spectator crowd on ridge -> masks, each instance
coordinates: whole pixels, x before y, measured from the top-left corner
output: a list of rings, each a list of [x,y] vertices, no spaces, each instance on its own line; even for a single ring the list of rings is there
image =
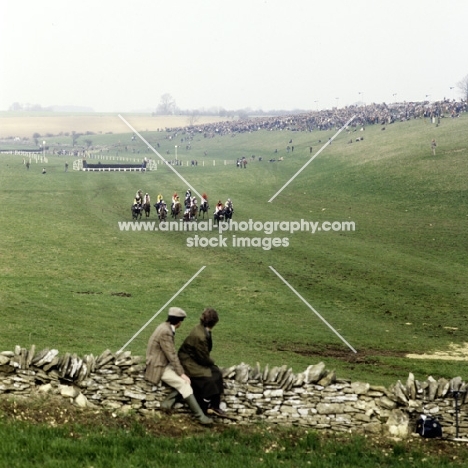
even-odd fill
[[[230,135],[261,130],[275,131],[280,130],[302,131],[325,130],[342,127],[351,117],[355,116],[350,125],[354,127],[379,124],[385,125],[400,121],[406,121],[419,118],[439,119],[449,117],[453,118],[457,117],[463,112],[467,112],[468,105],[465,101],[444,100],[436,102],[409,102],[389,104],[373,104],[359,106],[355,105],[328,110],[314,111],[300,114],[269,117],[261,117],[174,128],[166,128],[166,132],[185,132],[202,134],[206,137],[212,137],[216,135]]]

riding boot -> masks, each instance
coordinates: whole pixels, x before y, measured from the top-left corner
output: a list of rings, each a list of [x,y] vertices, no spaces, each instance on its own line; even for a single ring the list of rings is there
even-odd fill
[[[174,405],[179,394],[178,390],[173,390],[160,404],[161,409],[168,411],[172,409]]]
[[[199,405],[205,415],[209,414],[208,413],[208,408],[209,408],[211,404],[211,400],[209,400],[202,398],[200,402],[199,400]]]
[[[213,422],[213,420],[205,415],[199,405],[194,395],[192,393],[190,396],[185,399],[185,401],[188,405],[200,423],[204,425],[211,425]]]
[[[211,405],[209,405],[213,408],[219,408],[221,400],[221,395],[219,394],[215,395],[212,395],[211,398]]]
[[[211,398],[211,402],[207,412],[208,415],[214,415],[221,418],[228,418],[227,413],[223,410],[220,407],[221,399],[221,395],[217,394],[219,395],[213,395]]]

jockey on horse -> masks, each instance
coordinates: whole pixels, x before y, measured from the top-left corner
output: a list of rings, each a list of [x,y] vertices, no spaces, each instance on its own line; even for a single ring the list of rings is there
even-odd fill
[[[229,197],[225,204],[224,209],[224,213],[225,219],[232,219],[232,215],[234,210],[232,202],[230,198]]]
[[[185,209],[184,214],[184,218],[185,218],[187,214],[189,219],[190,217],[190,210],[192,203],[191,190],[189,189],[188,188],[185,194],[184,205]]]
[[[172,197],[171,211],[175,210],[174,209],[175,204],[178,199],[179,201],[179,197],[177,193],[178,192],[175,192]]]
[[[197,215],[199,210],[196,197],[192,197],[191,199],[190,212],[190,218],[195,219],[196,219]]]
[[[141,197],[137,194],[141,191],[138,191],[135,197],[131,208],[132,214],[133,219],[138,219],[139,215],[141,219],[142,201]]]
[[[172,198],[172,203],[171,212],[173,217],[176,218],[180,211],[180,203],[179,196],[175,193]]]
[[[190,190],[187,190],[186,195],[186,197],[184,201],[184,209],[185,207],[184,214],[184,218],[187,215],[188,218],[190,218],[191,209],[193,205],[193,199],[195,199],[195,197],[193,197],[192,199]],[[197,210],[198,212],[198,208],[197,206]]]
[[[143,207],[145,211],[146,217],[149,217],[150,215],[150,206],[151,208],[150,201],[150,195],[147,193],[146,193],[143,199]]]
[[[189,206],[187,203],[184,213],[184,220],[188,222],[189,221],[196,221],[198,212],[198,208],[197,201],[196,197],[192,197],[190,198],[190,202]]]
[[[190,190],[187,190],[185,197],[184,204],[186,210],[189,210],[192,203],[192,199]]]
[[[165,221],[167,216],[168,211],[167,206],[164,200],[162,198],[159,203],[158,202],[159,208],[157,209],[158,215],[158,217],[160,221]]]
[[[203,193],[201,197],[201,204],[200,206],[206,205],[208,208],[208,198],[206,194],[207,193]]]
[[[224,207],[224,205],[221,200],[219,200],[216,205],[215,209],[215,213],[217,213],[221,211],[223,211]]]
[[[225,208],[227,208],[232,209],[233,212],[233,205],[232,202],[230,198],[228,198],[225,204]]]
[[[215,207],[214,218],[215,221],[220,221],[224,216],[224,206],[220,199]]]
[[[202,212],[203,214],[203,219],[204,217],[205,212],[208,213],[209,206],[208,201],[208,199],[206,193],[203,193],[201,197],[201,201],[199,210],[201,214]]]
[[[154,206],[157,212],[159,212],[160,205],[163,200],[163,196],[160,192],[157,197],[157,201],[155,205]]]

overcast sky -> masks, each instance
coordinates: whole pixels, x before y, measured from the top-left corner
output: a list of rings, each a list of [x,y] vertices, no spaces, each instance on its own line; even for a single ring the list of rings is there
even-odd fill
[[[35,104],[88,106],[99,112],[124,112],[156,108],[163,94],[170,93],[181,110],[220,107],[227,109],[319,109],[365,102],[421,101],[460,97],[455,84],[468,74],[467,48],[468,42],[468,0],[394,0],[383,2],[375,0],[158,0],[82,0],[78,1],[50,0],[0,0],[0,110],[7,110],[14,102]]]

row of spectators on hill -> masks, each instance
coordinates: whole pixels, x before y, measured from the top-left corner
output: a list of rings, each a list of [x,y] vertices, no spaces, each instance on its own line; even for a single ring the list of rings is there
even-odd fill
[[[350,126],[354,127],[379,124],[385,125],[400,121],[405,121],[420,118],[430,118],[457,117],[463,112],[468,112],[468,102],[445,100],[437,102],[409,102],[389,104],[374,104],[359,106],[351,106],[329,110],[313,111],[303,114],[269,117],[263,117],[198,125],[182,128],[167,128],[166,131],[175,133],[203,134],[206,138],[218,135],[234,135],[238,133],[250,132],[260,130],[268,130],[272,131],[281,130],[302,131],[325,130],[342,127],[351,117],[356,115]]]

